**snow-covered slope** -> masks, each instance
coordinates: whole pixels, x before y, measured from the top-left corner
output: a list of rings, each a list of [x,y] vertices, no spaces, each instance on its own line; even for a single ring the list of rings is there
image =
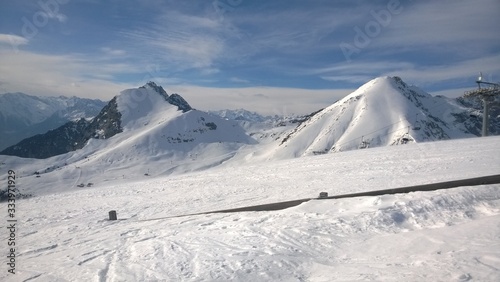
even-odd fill
[[[494,174],[500,172],[500,137],[487,137],[394,146],[242,166],[221,168],[177,176],[152,179],[133,177],[109,185],[102,181],[97,182],[94,188],[67,188],[73,181],[67,178],[54,179],[50,192],[67,191],[16,201],[16,275],[8,273],[6,263],[0,275],[0,281],[296,281],[500,281],[500,250],[498,243],[500,232],[500,185],[490,185],[425,192],[350,199],[311,201],[283,211],[203,215],[151,220],[157,218],[317,196],[320,191],[336,194],[412,185]],[[16,169],[17,185],[23,192],[36,191],[36,181],[51,176],[51,172],[39,178],[26,175],[11,162],[0,167],[3,176],[9,168]],[[112,222],[107,220],[109,210],[117,210],[119,220]],[[52,166],[53,159],[40,160],[42,166]],[[95,164],[97,169],[107,170],[107,163]],[[2,228],[2,237],[8,238],[7,229]],[[129,174],[135,175],[135,167],[130,167]],[[102,180],[108,177],[107,172],[100,176]],[[6,223],[7,211],[2,215]]]
[[[204,112],[192,109],[180,96],[175,94],[168,96],[161,87],[149,83],[143,87],[122,91],[116,100],[118,110],[121,114],[121,125],[123,132],[114,136],[107,141],[93,140],[88,144],[87,152],[95,152],[93,156],[88,156],[87,162],[100,161],[125,164],[130,167],[134,161],[145,163],[154,159],[169,165],[162,168],[166,170],[173,169],[170,165],[176,161],[183,161],[192,159],[216,156],[230,154],[236,148],[245,144],[256,144],[254,140],[246,135],[245,131],[235,123]],[[170,97],[174,97],[176,102],[171,103]],[[158,172],[162,170],[158,167],[154,170]]]
[[[0,156],[6,163],[15,164],[25,176],[39,174],[36,194],[42,193],[56,182],[70,180],[67,190],[79,184],[120,179],[129,179],[205,169],[223,163],[235,155],[240,147],[257,143],[238,124],[204,112],[192,109],[178,94],[167,95],[163,88],[153,83],[149,83],[142,87],[124,90],[87,125],[83,126],[82,132],[72,132],[73,126],[66,131],[67,135],[76,135],[79,139],[70,138],[63,135],[51,134],[50,138],[74,140],[84,140],[84,146],[76,150],[49,158],[48,161],[5,156]],[[110,124],[115,129],[117,125],[120,130],[113,130],[113,135],[107,133],[104,126]],[[41,143],[58,144],[48,139]],[[34,151],[41,146],[37,142]]]
[[[317,113],[301,124],[282,139],[279,145],[274,150],[272,157],[285,158],[342,151],[363,148],[402,144],[410,142],[419,142],[468,137],[475,136],[458,122],[452,114],[465,111],[454,100],[441,97],[434,97],[416,87],[407,85],[398,77],[379,77],[367,83],[354,92],[332,105]]]
[[[225,109],[227,110],[213,111],[208,112],[228,120],[232,120],[238,122],[239,125],[246,130],[247,134],[251,136],[258,141],[260,145],[265,145],[276,141],[282,138],[301,123],[310,118],[314,113],[307,115],[295,115],[281,116],[277,115],[271,116],[263,116],[254,112],[250,112],[243,109],[231,110]],[[259,151],[258,147],[253,149]]]
[[[96,162],[113,163],[113,170],[120,169],[120,166],[132,167],[134,164],[149,165],[148,170],[150,174],[157,174],[181,170],[184,162],[190,163],[200,159],[199,167],[195,164],[189,170],[214,165],[221,162],[233,155],[237,148],[246,144],[256,144],[236,122],[225,120],[198,110],[180,111],[179,107],[166,102],[165,97],[152,88],[147,86],[123,91],[117,98],[118,109],[121,114],[121,124],[123,132],[106,141],[91,140],[86,150],[93,153],[86,158],[84,166],[92,166]]]
[[[0,95],[0,133],[2,137],[0,140],[0,151],[9,146],[15,144],[25,138],[54,129],[69,121],[84,118],[90,118],[96,115],[106,103],[99,100],[87,99],[75,97],[55,97],[33,96],[20,93],[8,93]]]

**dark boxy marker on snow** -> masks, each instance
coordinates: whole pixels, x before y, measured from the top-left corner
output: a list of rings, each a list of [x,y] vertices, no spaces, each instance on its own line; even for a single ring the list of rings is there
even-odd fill
[[[109,220],[117,220],[117,214],[115,210],[111,210],[110,212],[109,210]]]

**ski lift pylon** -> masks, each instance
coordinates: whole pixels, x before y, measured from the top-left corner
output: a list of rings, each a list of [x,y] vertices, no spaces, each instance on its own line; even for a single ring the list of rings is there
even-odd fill
[[[409,140],[410,126],[408,126],[407,129],[406,133],[401,137],[401,142],[402,144],[406,144]]]
[[[421,129],[420,122],[418,119],[418,114],[417,112],[415,122],[413,128],[413,130],[419,130]]]
[[[364,136],[361,137],[361,142],[359,146],[359,149],[363,149],[368,148],[369,144],[369,141],[365,141],[364,138]]]

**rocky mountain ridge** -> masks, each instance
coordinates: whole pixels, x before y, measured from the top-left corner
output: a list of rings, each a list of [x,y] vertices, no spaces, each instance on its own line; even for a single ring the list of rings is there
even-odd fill
[[[37,134],[41,134],[61,126],[70,121],[75,121],[82,118],[89,119],[97,115],[107,102],[95,99],[89,99],[74,97],[49,97],[28,95],[23,93],[7,93],[0,95],[0,134],[2,137],[0,140],[0,151],[19,142],[24,139],[33,136]]]

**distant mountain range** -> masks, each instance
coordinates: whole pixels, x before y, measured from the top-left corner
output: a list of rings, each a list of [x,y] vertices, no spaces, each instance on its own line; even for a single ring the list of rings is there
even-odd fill
[[[243,109],[229,110],[231,109],[224,109],[226,110],[209,111],[208,113],[214,114],[219,116],[225,119],[232,120],[252,122],[254,123],[257,122],[261,122],[259,123],[273,121],[278,118],[280,117],[278,116],[273,117],[271,116],[264,116],[259,114],[255,112],[253,112]]]
[[[19,93],[2,95],[2,118],[4,123],[52,126],[52,130],[26,139],[2,151],[1,154],[18,156],[26,158],[45,158],[75,151],[93,145],[91,152],[96,152],[94,140],[106,140],[118,135],[108,146],[102,145],[110,155],[109,146],[112,142],[116,148],[128,148],[119,154],[125,156],[136,150],[146,155],[165,155],[180,157],[184,156],[203,155],[196,147],[202,144],[255,144],[253,151],[269,159],[290,158],[363,148],[479,136],[481,131],[482,113],[482,104],[480,100],[469,98],[452,99],[440,96],[434,97],[418,88],[406,84],[400,77],[380,77],[369,82],[341,100],[326,108],[302,117],[265,116],[242,109],[205,112],[195,110],[178,94],[169,95],[162,87],[152,82],[138,88],[125,90],[106,104],[102,101],[75,98],[40,98]],[[499,134],[500,123],[498,106],[491,109],[490,131],[492,135]],[[64,118],[72,120],[59,127],[52,119],[62,123]],[[228,150],[221,150],[220,154],[229,154],[240,145]]]
[[[8,93],[0,95],[0,136],[0,151],[19,142],[24,139],[37,134],[41,134],[58,127],[70,121],[78,120],[82,118],[87,119],[96,116],[107,103],[100,100],[88,99],[73,97],[53,97],[33,96],[21,93]]]
[[[335,103],[325,108],[301,117],[265,117],[243,110],[228,110],[208,113],[194,109],[178,94],[169,94],[160,86],[151,81],[143,86],[122,91],[96,111],[93,118],[83,117],[84,109],[90,106],[84,102],[83,108],[77,107],[75,101],[71,116],[77,118],[47,132],[30,137],[0,152],[0,167],[8,167],[19,172],[19,176],[36,184],[37,194],[51,190],[54,182],[62,181],[71,187],[91,186],[110,181],[118,183],[138,180],[145,177],[168,175],[204,170],[215,166],[228,167],[248,163],[256,163],[383,146],[403,146],[410,143],[480,136],[482,120],[482,102],[471,98],[452,99],[444,97],[434,97],[418,88],[407,84],[398,77],[380,77],[366,83],[357,90]],[[33,124],[43,122],[44,112],[27,107],[25,115],[18,115]],[[491,135],[499,134],[500,123],[498,107],[491,107],[490,129]],[[26,106],[29,102],[9,106],[2,104],[2,115],[19,112],[16,108]],[[215,178],[213,183],[200,183],[200,185],[217,186]],[[47,105],[34,103],[32,107]]]

